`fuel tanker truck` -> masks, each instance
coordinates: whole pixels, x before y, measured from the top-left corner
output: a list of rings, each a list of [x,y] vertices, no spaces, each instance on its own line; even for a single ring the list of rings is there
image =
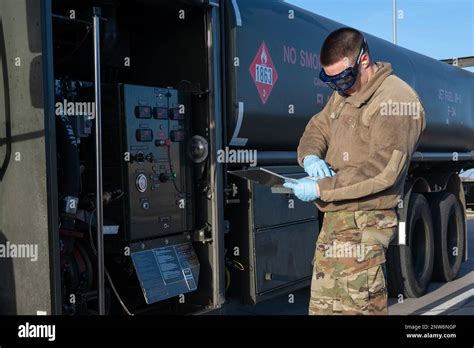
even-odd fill
[[[143,314],[172,313],[195,314],[218,310],[223,314],[230,305],[252,305],[279,296],[289,296],[310,284],[313,256],[323,214],[311,203],[300,202],[295,196],[254,180],[247,180],[229,173],[235,171],[262,172],[262,168],[286,177],[299,178],[306,175],[296,160],[296,148],[308,120],[323,109],[332,91],[319,80],[321,44],[329,33],[344,25],[281,1],[261,0],[36,0],[1,0],[0,9],[0,314]],[[391,295],[400,298],[423,296],[432,281],[450,281],[456,278],[462,262],[467,258],[465,196],[459,173],[474,166],[474,74],[398,46],[365,33],[374,60],[391,62],[395,73],[417,91],[426,113],[427,124],[405,179],[404,194],[397,207],[399,218],[398,233],[388,251],[388,282]]]

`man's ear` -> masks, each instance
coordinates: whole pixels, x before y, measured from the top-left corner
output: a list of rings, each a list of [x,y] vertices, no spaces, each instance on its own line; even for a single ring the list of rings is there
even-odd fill
[[[361,65],[365,68],[367,68],[370,64],[370,56],[366,53],[364,53],[361,58]]]

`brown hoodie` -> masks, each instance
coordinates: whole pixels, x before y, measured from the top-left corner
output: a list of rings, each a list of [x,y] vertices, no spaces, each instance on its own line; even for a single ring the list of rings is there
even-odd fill
[[[322,211],[390,209],[397,205],[401,197],[405,178],[412,155],[415,150],[422,132],[425,128],[425,116],[423,107],[415,91],[405,82],[392,73],[391,63],[378,62],[379,69],[363,88],[352,96],[344,97],[335,92],[322,111],[311,118],[306,127],[298,147],[298,162],[302,167],[304,158],[309,155],[315,155],[325,160],[337,174],[318,181],[320,198],[315,201],[317,207]]]

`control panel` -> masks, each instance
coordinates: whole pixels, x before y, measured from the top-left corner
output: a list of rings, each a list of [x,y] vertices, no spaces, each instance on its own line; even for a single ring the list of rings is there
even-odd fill
[[[175,89],[150,87],[121,84],[106,87],[104,102],[104,156],[104,178],[104,182],[117,181],[119,177],[125,194],[121,204],[109,208],[104,211],[106,217],[122,220],[122,236],[128,241],[151,238],[192,230],[192,226],[191,163],[187,163],[186,149],[187,131],[186,126],[190,116],[183,97]]]

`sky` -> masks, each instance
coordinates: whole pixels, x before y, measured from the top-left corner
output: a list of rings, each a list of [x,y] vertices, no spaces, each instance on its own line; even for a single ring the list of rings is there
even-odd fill
[[[444,59],[456,57],[474,56],[474,0],[397,0],[397,44],[404,47],[437,59]],[[287,2],[336,21],[390,41],[392,41],[392,0],[286,0]],[[474,72],[474,67],[468,69]]]

